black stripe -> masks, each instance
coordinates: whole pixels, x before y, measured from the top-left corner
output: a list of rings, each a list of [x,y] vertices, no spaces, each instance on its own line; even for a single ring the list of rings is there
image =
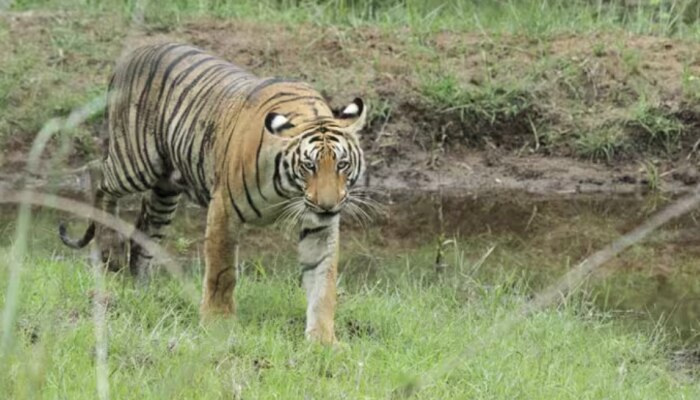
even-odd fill
[[[253,76],[246,74],[239,78],[238,78],[231,82],[227,83],[223,93],[226,94],[230,93],[235,95],[236,91],[240,89],[243,85],[247,84],[251,84],[251,81],[255,79]],[[232,124],[227,127],[230,133],[235,132],[238,121],[247,103],[247,100],[241,103],[241,107],[238,111]],[[229,149],[233,136],[232,134],[229,134],[224,149],[224,154],[228,154]],[[225,168],[225,158],[222,157],[219,167],[221,169]]]
[[[282,167],[281,162],[282,157],[282,153],[278,153],[275,159],[274,163],[275,163],[274,167],[273,184],[275,191],[280,197],[289,198],[285,191],[282,187],[281,181],[281,177],[279,171],[280,168]]]
[[[126,103],[124,104],[124,111],[126,119],[123,122],[126,134],[124,138],[126,150],[126,155],[132,168],[134,173],[146,189],[150,180],[155,177],[152,167],[147,161],[148,156],[143,157],[142,150],[146,147],[141,144],[141,139],[138,130],[140,107],[136,107],[134,111],[135,126],[133,133],[129,124],[131,111],[132,97],[138,88],[139,81],[143,70],[148,64],[151,54],[149,51],[145,51],[138,56],[130,61],[134,64],[133,69],[129,69],[131,72],[128,88],[128,95]]]
[[[242,169],[242,178],[245,194],[249,205],[253,210],[258,217],[262,217],[262,215],[258,209],[256,208],[250,195],[249,188],[248,190],[245,174],[245,166],[243,166]]]
[[[211,92],[216,86],[220,82],[228,77],[231,71],[224,69],[218,69],[222,65],[217,65],[208,68],[193,81],[193,85],[198,80],[203,79],[200,85],[200,89],[190,97],[188,107],[183,111],[182,116],[175,129],[179,133],[179,137],[175,139],[173,152],[180,156],[183,144],[187,149],[184,162],[179,163],[189,181],[195,183],[198,188],[203,189],[205,185],[201,170],[195,170],[192,158],[196,147],[200,157],[199,162],[203,162],[202,145],[202,136],[207,134],[207,130],[210,129],[211,123],[208,124],[201,136],[198,134],[202,129],[197,129],[201,112],[206,109],[210,110],[215,103],[208,100]],[[198,202],[203,203],[202,194],[204,190],[197,191]],[[198,144],[195,144],[197,139],[200,139]],[[190,117],[194,109],[194,114]],[[210,72],[214,68],[214,72]]]
[[[201,84],[201,89],[192,97],[191,102],[197,109],[195,113],[190,120],[190,126],[186,129],[190,137],[195,135],[193,131],[197,128],[197,122],[200,118],[200,114],[205,110],[211,110],[212,105],[217,105],[222,94],[221,93],[214,99],[210,98],[212,91],[218,88],[219,83],[229,77],[233,70],[228,68],[224,68],[218,70],[205,79]],[[202,138],[199,143],[198,154],[199,158],[196,171],[200,189],[198,193],[198,199],[201,203],[204,197],[209,197],[209,190],[206,186],[206,180],[204,176],[204,163],[205,159],[203,151],[209,148],[212,134],[216,128],[210,120],[206,126],[202,134]],[[190,146],[187,157],[188,159],[188,166],[191,170],[191,156],[195,146]],[[188,173],[194,179],[194,174],[190,169]],[[226,65],[218,65],[219,68],[224,66]]]
[[[115,175],[115,180],[119,181],[118,185],[124,188],[126,193],[130,193],[143,190],[128,173],[128,167],[130,151],[128,136],[128,126],[124,126],[125,121],[128,121],[129,102],[124,100],[124,87],[117,87],[116,92],[117,97],[115,105],[119,107],[115,116],[115,126],[111,126],[112,130],[110,137],[110,147],[113,149],[111,161],[118,168],[114,171]],[[126,86],[126,82],[122,82],[129,78],[134,79],[134,75],[131,73],[138,60],[131,60],[127,66],[126,71],[121,70],[122,74],[119,78],[119,82],[116,82],[117,86]],[[119,138],[124,137],[126,149],[122,150]],[[120,131],[123,135],[115,134],[114,130]],[[132,168],[134,163],[131,163]]]
[[[151,220],[149,221],[149,225],[156,229],[159,229],[165,226],[169,226],[171,224],[172,220],[173,219],[168,219],[170,220]]]
[[[160,203],[149,202],[149,210],[151,214],[160,216],[164,215],[166,216],[173,213],[176,209],[177,203],[170,205],[166,206]]]
[[[248,103],[251,98],[260,91],[267,87],[277,83],[289,83],[296,82],[296,80],[289,79],[283,78],[269,78],[264,80],[252,89],[247,96],[244,103]]]
[[[319,135],[319,136],[314,137],[308,140],[308,143],[311,144],[318,142],[323,140],[323,137]]]
[[[299,241],[300,241],[304,240],[308,235],[318,233],[323,231],[327,229],[329,227],[327,226],[319,226],[321,227],[311,228],[306,228],[300,231]]]
[[[296,94],[297,93],[289,92],[279,92],[271,96],[261,104],[260,103],[259,109],[265,109],[268,104],[273,101],[280,98],[281,97],[288,96],[292,96]]]
[[[229,196],[231,202],[241,222],[245,223],[246,221],[242,214],[240,210],[237,206],[234,200],[231,190],[230,185],[228,180],[227,179],[226,186],[227,184],[227,189]]]
[[[260,135],[260,139],[258,147],[256,153],[256,165],[255,174],[258,191],[263,200],[267,202],[267,198],[263,195],[260,182],[260,167],[259,163],[261,150],[263,143],[264,136],[265,132],[265,129],[262,129]]]
[[[171,127],[181,108],[186,102],[188,96],[191,90],[196,87],[201,79],[215,67],[211,66],[203,71],[189,82],[186,86],[182,87],[179,95],[175,102],[175,107],[170,112],[164,127],[163,134],[167,137]],[[173,130],[173,136],[170,144],[173,160],[179,164],[181,160],[179,151],[183,140],[188,136],[180,130],[188,115],[194,103],[189,101]],[[207,57],[201,59],[194,63],[178,74],[170,85],[173,89],[179,86],[182,81],[183,81],[200,66],[204,63],[212,60],[214,57]]]
[[[160,186],[156,185],[152,189],[155,194],[160,197],[172,197],[180,194],[180,192],[178,191],[165,189]]]
[[[306,264],[302,263],[302,274],[307,272],[310,271],[314,270],[320,266],[320,264],[328,258],[328,255],[324,255],[322,258],[315,263],[311,264]]]
[[[175,197],[171,200],[160,198],[159,197],[157,205],[163,205],[161,206],[173,208],[176,207],[179,201],[179,197],[172,196]]]
[[[149,59],[150,69],[148,76],[142,90],[138,103],[136,121],[136,130],[133,134],[137,136],[137,140],[142,135],[145,139],[149,133],[145,130],[148,128],[148,122],[150,119],[151,107],[147,107],[146,104],[150,95],[155,77],[158,70],[158,67],[169,50],[177,46],[174,45],[169,45],[160,47],[154,49]],[[148,149],[144,146],[137,145],[140,152],[142,148],[145,153],[145,158],[148,158]],[[150,169],[151,174],[156,175],[155,169],[150,161],[147,164]],[[143,130],[139,129],[140,122],[143,122]],[[154,54],[161,49],[161,53],[154,57]],[[140,112],[145,112],[145,115],[141,118]],[[157,146],[158,141],[157,138],[155,141]],[[153,135],[156,132],[149,132]],[[160,154],[162,159],[163,154]]]
[[[212,135],[216,128],[215,127],[214,123],[210,122],[204,130],[203,137],[200,143],[199,158],[197,164],[197,174],[200,181],[201,181],[202,187],[206,193],[202,194],[206,197],[209,197],[209,190],[206,186],[206,181],[204,167],[204,159],[205,161],[204,152],[209,151],[211,147],[211,141]]]
[[[140,101],[140,107],[143,107],[144,103],[150,96],[150,92],[152,88],[154,80],[163,59],[170,51],[179,46],[172,44],[171,45],[163,46],[159,48],[162,52],[151,62],[151,69],[142,93]],[[151,107],[146,107],[145,112],[144,121],[149,121],[150,119]],[[158,147],[159,142],[156,138],[156,150],[163,159],[164,155]],[[149,124],[145,123],[144,126],[144,135],[146,134],[145,130]],[[161,92],[162,90],[162,82],[161,84]]]
[[[177,163],[181,168],[188,166],[187,162],[183,165],[179,159],[180,151],[183,142],[188,139],[193,140],[194,135],[193,126],[196,127],[196,123],[200,112],[208,104],[207,100],[210,93],[214,87],[213,82],[218,82],[222,80],[226,77],[226,71],[222,75],[220,70],[216,71],[218,64],[207,68],[203,71],[187,86],[182,91],[179,101],[183,100],[185,95],[189,94],[190,90],[198,84],[199,90],[188,99],[188,104],[183,113],[174,130],[172,141],[168,143],[170,152],[178,158]],[[171,115],[168,123],[168,127],[179,110],[179,102],[178,105]],[[198,110],[190,120],[189,116],[193,107],[198,107]],[[189,119],[189,126],[185,127]],[[170,130],[167,127],[165,134]],[[182,171],[186,173],[189,171]]]
[[[284,104],[298,101],[307,100],[311,100],[324,101],[321,97],[309,95],[298,95],[290,99],[280,100],[274,104],[275,109],[276,108]],[[295,93],[280,92],[272,96],[267,100],[260,105],[258,109],[264,109],[271,101],[276,100],[283,96],[288,95],[294,95]]]
[[[174,89],[173,85],[166,85],[174,68],[185,59],[193,55],[202,53],[198,50],[190,50],[183,53],[178,56],[168,64],[163,73],[159,92],[157,100],[155,104],[161,105],[161,111],[157,126],[157,133],[158,131],[164,140],[168,133],[163,131],[163,125],[165,121],[167,108],[170,102],[169,100]],[[164,101],[163,96],[165,92],[166,86],[168,86],[168,92]],[[161,144],[161,148],[163,148],[162,143]]]

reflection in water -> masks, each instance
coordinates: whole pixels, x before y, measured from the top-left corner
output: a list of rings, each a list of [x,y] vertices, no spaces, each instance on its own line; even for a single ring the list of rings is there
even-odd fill
[[[480,267],[481,281],[488,281],[490,271],[509,270],[525,276],[535,290],[560,276],[566,269],[634,227],[671,200],[660,197],[585,195],[551,197],[502,192],[475,196],[445,194],[442,199],[446,237],[456,238],[456,245],[447,249],[447,259],[475,263],[489,248],[496,247]],[[609,278],[592,286],[595,303],[604,308],[650,321],[661,319],[685,338],[694,341],[700,313],[700,269],[695,261],[700,254],[700,231],[697,218],[700,212],[694,212],[671,223],[606,266],[613,272]],[[376,219],[372,227],[364,229],[355,223],[346,221],[342,230],[343,244],[341,268],[345,277],[351,281],[353,276],[389,280],[393,273],[430,274],[439,223],[436,216],[436,195],[393,193],[380,200],[386,205],[386,214]],[[279,229],[252,228],[243,235],[242,257],[249,271],[259,271],[263,265],[294,265],[295,242]],[[198,263],[204,232],[204,210],[187,206],[179,211],[169,238],[164,244],[175,252]],[[48,249],[52,256],[69,255],[71,251],[61,246],[55,234],[57,219],[67,217],[50,211],[40,211],[36,217],[33,239],[34,249]],[[12,240],[14,208],[4,207],[0,224],[0,245],[7,246]],[[73,218],[72,229],[79,231],[85,224]],[[124,213],[132,221],[135,217],[134,211]]]

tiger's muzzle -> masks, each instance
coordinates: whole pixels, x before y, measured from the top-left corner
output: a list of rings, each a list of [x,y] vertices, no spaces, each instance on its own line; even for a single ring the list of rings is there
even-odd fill
[[[314,202],[307,196],[305,199],[305,204],[308,210],[321,217],[326,218],[332,217],[339,214],[346,202],[347,196],[345,196],[337,202],[327,201]]]

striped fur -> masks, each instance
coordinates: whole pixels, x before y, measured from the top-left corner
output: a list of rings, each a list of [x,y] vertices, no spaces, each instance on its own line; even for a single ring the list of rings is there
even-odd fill
[[[283,217],[301,224],[299,247],[304,283],[309,301],[306,336],[325,342],[334,342],[333,323],[337,258],[339,213],[352,199],[350,190],[360,178],[365,166],[357,134],[365,123],[366,109],[359,98],[335,114],[319,93],[305,83],[279,78],[259,78],[224,60],[193,47],[177,44],[159,44],[136,49],[119,62],[109,83],[107,116],[109,128],[109,146],[101,167],[102,176],[95,193],[96,208],[116,214],[118,200],[126,195],[146,192],[136,227],[156,240],[163,237],[162,229],[170,223],[183,193],[200,205],[208,208],[205,248],[206,268],[201,312],[204,317],[235,312],[232,293],[235,282],[234,249],[237,245],[235,232],[243,224],[265,225]],[[63,242],[74,248],[84,247],[96,235],[105,262],[112,269],[119,269],[125,257],[123,245],[115,233],[93,223],[80,239],[70,239],[63,225],[59,229]],[[138,276],[146,275],[151,255],[132,241],[129,260],[131,272]]]

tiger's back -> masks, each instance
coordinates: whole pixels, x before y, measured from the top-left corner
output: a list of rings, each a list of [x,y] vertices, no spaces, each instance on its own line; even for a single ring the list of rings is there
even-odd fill
[[[142,47],[132,52],[118,63],[109,85],[108,102],[108,121],[110,133],[106,166],[114,165],[103,172],[107,191],[132,193],[148,190],[158,179],[171,174],[185,187],[192,198],[200,204],[207,203],[212,184],[210,150],[214,139],[213,135],[220,109],[245,97],[247,92],[259,81],[255,76],[226,61],[189,46],[174,44],[163,44]]]

